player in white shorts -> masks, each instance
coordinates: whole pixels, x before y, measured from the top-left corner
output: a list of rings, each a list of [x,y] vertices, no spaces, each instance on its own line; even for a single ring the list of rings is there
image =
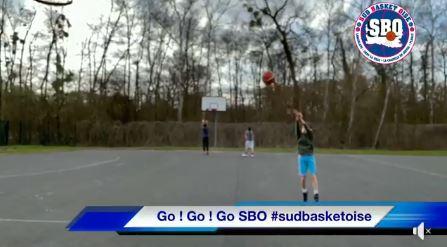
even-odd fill
[[[254,137],[254,133],[253,130],[250,126],[247,131],[246,131],[244,135],[245,143],[245,152],[241,155],[244,157],[249,157],[247,156],[254,157],[255,135]]]

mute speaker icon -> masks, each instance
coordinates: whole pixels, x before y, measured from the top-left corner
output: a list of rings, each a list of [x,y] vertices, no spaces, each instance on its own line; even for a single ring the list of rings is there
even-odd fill
[[[422,222],[418,227],[414,227],[413,230],[413,235],[417,236],[422,240],[424,240],[425,236],[425,229],[424,222]]]

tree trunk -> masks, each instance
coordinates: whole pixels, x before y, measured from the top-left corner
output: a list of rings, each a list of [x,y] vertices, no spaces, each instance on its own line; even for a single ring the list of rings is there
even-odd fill
[[[430,42],[431,44],[431,80],[430,107],[430,124],[434,124],[435,120],[434,118],[435,114],[434,103],[435,105],[435,93],[434,93],[436,88],[435,77],[435,61],[434,56],[435,58],[434,49],[434,37],[432,37]]]
[[[207,57],[206,72],[205,89],[204,94],[207,95],[211,95],[212,93],[211,73],[211,42],[213,27],[211,21],[212,21],[209,17],[209,25],[207,35]]]
[[[409,98],[410,107],[409,105],[410,108],[415,107],[416,99],[416,89],[414,76],[413,67],[413,53],[411,53],[410,56],[409,72],[410,74],[410,100]]]
[[[2,115],[3,97],[3,82],[2,67],[3,63],[2,58],[3,38],[2,40],[4,33],[5,13],[6,9],[6,0],[3,0],[2,3],[2,13],[0,27],[0,120],[2,119]]]
[[[282,37],[281,42],[283,46],[287,61],[289,66],[290,74],[293,84],[293,105],[301,109],[300,98],[300,91],[297,78],[296,77],[295,62],[289,45],[287,39],[287,34],[284,32],[282,32]]]
[[[430,95],[429,84],[429,75],[428,68],[429,64],[428,59],[428,55],[430,47],[430,42],[426,42],[424,54],[421,57],[421,62],[423,73],[423,90],[424,110],[425,112],[424,117],[425,121],[429,120],[429,116],[427,116],[427,113],[430,114],[429,106],[430,104],[430,98],[429,93]]]
[[[24,37],[23,42],[21,42],[22,47],[21,50],[20,60],[19,67],[19,88],[22,89],[23,79],[22,74],[23,68],[23,64],[24,54],[26,46],[25,47],[26,41],[27,39],[30,31],[32,27],[33,22],[35,17],[35,13],[28,27]]]
[[[34,38],[29,44],[28,48],[29,50],[28,58],[29,62],[29,69],[28,76],[27,80],[29,84],[29,90],[32,91],[33,91],[33,87],[34,69],[34,64],[33,60],[35,52],[35,49],[33,49],[33,44],[35,40]]]
[[[184,94],[185,93],[181,92],[179,94],[179,101],[177,115],[177,121],[179,122],[183,122],[183,116],[184,100]]]
[[[137,61],[136,63],[136,67],[135,84],[135,102],[137,106],[138,108],[140,104],[140,84],[139,79],[140,61]]]
[[[80,93],[81,91],[81,87],[83,72],[84,61],[85,53],[84,51],[86,47],[87,43],[88,42],[83,42],[82,45],[81,51],[80,66],[78,74],[78,79],[77,92]]]
[[[442,51],[443,65],[443,75],[444,79],[443,92],[443,100],[444,112],[447,113],[447,49],[446,49]]]
[[[103,97],[106,93],[107,85],[107,82],[104,81],[105,75],[105,70],[107,59],[109,49],[115,35],[119,27],[119,24],[123,14],[123,8],[121,8],[119,12],[117,17],[113,23],[111,28],[110,33],[108,33],[106,38],[103,44],[103,50],[99,64],[94,73],[93,82],[94,86],[95,85],[99,82],[100,86],[100,93]],[[100,72],[102,71],[103,75],[101,80],[99,80]],[[111,24],[109,19],[107,26],[107,30],[110,24]],[[111,6],[112,10],[113,10],[113,5]]]
[[[348,145],[351,145],[352,143],[353,130],[355,119],[356,100],[357,92],[357,75],[353,75],[352,78],[352,89],[351,94],[350,111],[348,124],[347,133],[347,139]],[[360,65],[355,65],[358,66]]]
[[[387,81],[388,79],[387,77],[385,68],[382,67],[380,70],[382,83],[386,86],[386,94],[384,100],[384,104],[382,110],[381,117],[378,126],[373,143],[372,148],[377,149],[379,142],[379,140],[383,126],[386,116],[388,108],[389,100],[391,91],[391,87]]]
[[[57,37],[55,32],[53,29],[53,34],[52,41],[51,41],[47,55],[46,62],[45,72],[40,88],[41,92],[41,96],[44,98],[46,98],[47,92],[47,86],[49,73],[51,60],[51,57],[54,46],[55,46]]]
[[[217,52],[217,45],[215,41],[214,46],[215,59],[216,67],[216,72],[217,74],[219,87],[218,88],[218,96],[221,97],[222,97],[223,93],[222,76],[222,73],[220,69],[221,68],[219,58]]]
[[[330,74],[331,59],[330,48],[330,44],[331,46],[330,37],[330,33],[328,29],[328,33],[327,35],[328,41],[326,49],[327,55],[327,64],[326,79],[324,95],[324,100],[323,105],[324,103],[323,119],[323,123],[326,123],[329,109],[329,94]],[[330,25],[330,21],[328,21],[328,26]]]

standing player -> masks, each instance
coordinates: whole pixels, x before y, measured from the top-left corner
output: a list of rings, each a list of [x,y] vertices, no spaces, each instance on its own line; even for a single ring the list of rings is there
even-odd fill
[[[209,155],[209,136],[208,121],[206,120],[202,120],[202,143],[203,153],[207,155]]]
[[[317,171],[316,163],[314,153],[313,135],[313,131],[309,125],[305,121],[302,113],[296,110],[293,110],[293,114],[295,118],[296,124],[296,129],[298,145],[298,150],[299,154],[298,159],[299,172],[301,179],[301,187],[303,195],[303,201],[307,203],[308,197],[308,191],[306,186],[306,182],[307,174],[310,173],[312,181],[312,186],[314,194],[314,199],[317,203],[319,201],[318,180],[316,175]]]
[[[292,108],[288,103],[287,108],[287,113],[292,114],[296,123],[296,128],[298,147],[298,153],[299,153],[297,161],[298,163],[298,168],[300,176],[300,183],[303,195],[303,201],[306,202],[308,201],[308,191],[306,186],[306,182],[307,174],[310,173],[311,174],[313,191],[314,193],[314,199],[317,203],[319,201],[318,180],[316,175],[317,171],[315,158],[314,153],[313,135],[313,131],[309,125],[305,121],[302,113]],[[262,77],[263,81],[267,87],[271,87],[274,92],[276,87],[276,81],[274,73],[270,71],[264,72]]]
[[[254,149],[255,143],[254,138],[255,138],[253,130],[250,126],[246,131],[244,135],[245,143],[245,152],[241,155],[244,157],[248,157],[250,154],[250,157],[254,157]]]

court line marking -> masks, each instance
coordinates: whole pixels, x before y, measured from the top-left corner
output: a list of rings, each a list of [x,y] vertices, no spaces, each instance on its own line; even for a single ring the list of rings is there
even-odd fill
[[[60,220],[42,220],[24,219],[6,219],[0,218],[0,224],[1,222],[18,223],[37,223],[54,224],[68,224],[69,222],[70,221]]]
[[[23,177],[28,177],[39,176],[57,173],[61,173],[80,170],[82,169],[91,168],[108,164],[114,163],[120,160],[122,158],[118,157],[115,158],[111,160],[102,161],[84,165],[69,168],[63,169],[48,170],[46,171],[27,173],[20,174],[4,175],[0,175],[0,179],[16,178]]]
[[[360,156],[351,155],[347,155],[347,157],[358,159],[375,163],[380,165],[385,166],[401,169],[411,171],[422,174],[427,175],[434,176],[440,178],[447,179],[447,175],[431,172],[415,168],[411,167],[404,166],[394,163],[381,160],[368,158]]]

